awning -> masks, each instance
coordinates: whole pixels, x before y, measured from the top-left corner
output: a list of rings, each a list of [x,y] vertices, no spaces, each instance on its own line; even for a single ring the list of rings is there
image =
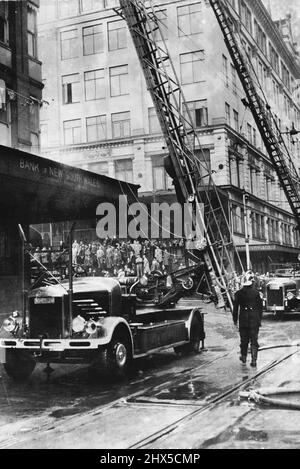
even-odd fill
[[[120,195],[126,195],[129,203],[136,201],[138,186],[59,163],[42,157],[0,145],[0,221],[13,221],[28,224],[57,221],[95,218],[97,205],[103,201],[117,203]]]
[[[249,251],[252,252],[256,252],[263,253],[267,251],[268,252],[278,252],[296,254],[300,253],[300,249],[292,247],[274,244],[269,244],[251,245],[250,243],[249,247]],[[245,252],[246,250],[245,244],[241,246],[236,246],[238,252]]]

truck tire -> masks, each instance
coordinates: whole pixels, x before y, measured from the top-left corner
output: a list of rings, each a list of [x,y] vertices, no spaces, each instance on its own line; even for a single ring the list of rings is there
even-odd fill
[[[92,361],[90,367],[90,371],[91,375],[95,375],[96,377],[100,376],[104,376],[108,374],[109,370],[108,349],[103,347],[97,351],[97,355],[96,356]]]
[[[107,353],[108,365],[109,371],[114,375],[120,377],[125,377],[131,366],[132,362],[132,350],[130,338],[128,333],[124,331],[115,332],[109,345],[107,349]]]
[[[7,349],[6,352],[6,363],[3,364],[5,370],[8,376],[17,382],[23,382],[27,380],[34,370],[36,365],[36,362],[33,356],[27,351]]]
[[[190,335],[190,339],[189,343],[178,347],[174,347],[175,354],[185,355],[194,354],[198,353],[201,339],[204,339],[204,331],[202,318],[195,314],[191,323]]]

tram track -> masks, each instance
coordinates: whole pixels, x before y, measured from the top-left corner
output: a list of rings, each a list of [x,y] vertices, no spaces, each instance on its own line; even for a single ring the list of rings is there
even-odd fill
[[[170,375],[164,380],[158,384],[152,384],[137,391],[123,396],[112,401],[97,408],[73,415],[68,415],[61,419],[53,419],[49,420],[49,416],[44,415],[37,418],[35,422],[30,418],[30,435],[23,434],[22,430],[16,431],[8,432],[7,437],[0,442],[0,448],[13,448],[24,447],[29,440],[38,442],[42,434],[47,435],[53,431],[67,433],[72,432],[74,426],[78,427],[88,425],[90,421],[94,421],[104,415],[115,409],[127,407],[168,406],[184,407],[189,410],[184,416],[161,428],[157,431],[150,434],[129,446],[128,449],[138,449],[155,442],[165,435],[170,433],[187,420],[203,412],[211,410],[215,406],[224,401],[238,390],[245,389],[252,381],[269,372],[281,363],[300,351],[298,349],[275,361],[269,363],[263,368],[246,380],[242,380],[223,392],[211,398],[209,402],[201,400],[180,400],[152,399],[147,397],[155,394],[171,385],[173,386],[193,376],[197,375],[198,371],[212,367],[218,362],[236,353],[232,351],[223,353],[217,357],[211,357],[205,360],[199,365],[193,368],[184,369],[174,378],[170,379]],[[144,379],[135,381],[134,385],[141,385]]]
[[[165,427],[130,446],[128,449],[141,449],[150,444],[155,442],[164,436],[171,433],[173,431],[180,425],[192,417],[194,417],[204,412],[212,410],[216,406],[230,397],[235,394],[236,391],[245,389],[255,380],[260,377],[265,375],[273,370],[277,366],[299,352],[298,348],[297,350],[288,354],[281,358],[270,363],[246,380],[244,380],[234,385],[229,389],[215,397],[208,403],[197,409],[193,410],[188,414],[169,425],[166,425]]]
[[[47,432],[53,428],[58,429],[61,427],[69,427],[71,431],[74,427],[76,421],[77,428],[82,423],[84,425],[89,418],[93,418],[105,414],[115,407],[134,404],[134,400],[138,400],[140,396],[146,393],[155,392],[169,385],[173,384],[175,380],[168,374],[168,378],[162,381],[158,384],[153,384],[113,400],[106,404],[101,405],[97,408],[81,413],[77,413],[73,415],[68,415],[59,420],[51,418],[49,422],[49,415],[41,415],[36,418],[35,424],[32,417],[26,426],[31,428],[31,434],[30,439],[34,438],[35,434],[43,432]],[[210,366],[229,355],[232,352],[228,352],[216,357],[206,359],[198,366],[194,368],[183,369],[177,376],[177,379],[184,379],[190,375],[190,373]],[[0,448],[11,448],[16,447],[20,444],[24,444],[28,439],[28,435],[24,434],[22,430],[17,433],[17,440],[14,432],[4,439],[0,440]],[[146,378],[142,378],[132,383],[136,386],[142,385]],[[168,405],[167,401],[165,404]],[[182,403],[181,405],[186,405]]]

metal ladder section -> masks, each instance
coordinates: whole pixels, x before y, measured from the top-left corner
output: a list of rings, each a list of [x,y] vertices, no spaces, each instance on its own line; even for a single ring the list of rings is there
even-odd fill
[[[275,121],[272,122],[272,115],[269,108],[260,97],[257,91],[250,75],[250,71],[244,59],[233,31],[233,27],[229,19],[230,13],[227,7],[222,0],[209,0],[223,34],[225,42],[245,92],[249,106],[272,163],[298,225],[300,228],[300,180],[295,167],[291,156],[286,147],[284,152],[276,133],[273,128],[275,127],[279,136],[279,130]]]
[[[173,64],[167,49],[156,13],[150,4],[147,8],[143,1],[137,0],[120,0],[120,9],[115,10],[126,22],[130,31],[143,71],[148,89],[151,95],[164,136],[168,147],[169,153],[166,169],[173,179],[178,200],[182,203],[191,203],[196,213],[201,214],[201,206],[204,207],[204,217],[201,217],[202,228],[207,247],[195,256],[195,251],[190,251],[190,257],[197,262],[204,259],[209,275],[210,285],[217,296],[220,308],[225,305],[224,296],[229,304],[232,309],[232,292],[230,292],[230,283],[229,274],[235,270],[234,260],[239,263],[238,270],[243,271],[243,266],[232,239],[232,234],[228,220],[228,203],[223,201],[219,190],[213,182],[208,162],[202,159],[197,157],[195,150],[201,152],[201,146],[192,122],[191,115],[186,105],[183,93]]]

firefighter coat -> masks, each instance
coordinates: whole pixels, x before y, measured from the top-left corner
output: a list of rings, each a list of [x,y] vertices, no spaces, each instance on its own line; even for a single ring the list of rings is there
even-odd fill
[[[263,305],[262,300],[258,291],[252,286],[245,286],[236,293],[233,305],[233,320],[236,325],[239,320],[239,328],[245,328],[249,327],[252,329],[258,329],[261,324],[263,309]]]

